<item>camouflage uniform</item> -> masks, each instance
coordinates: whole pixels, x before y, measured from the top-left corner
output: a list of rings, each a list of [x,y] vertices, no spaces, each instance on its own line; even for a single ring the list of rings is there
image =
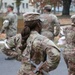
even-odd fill
[[[42,70],[43,70],[47,72],[54,70],[58,65],[60,58],[60,52],[57,46],[50,40],[44,36],[43,36],[39,34],[37,33],[39,32],[33,31],[32,31],[28,39],[27,40],[27,46],[24,51],[23,54],[22,65],[19,71],[18,75],[45,75],[41,72],[37,72],[36,74],[32,73],[34,74],[31,73],[35,70],[35,68],[30,62],[31,59],[34,63],[39,64],[40,64],[41,61],[45,62],[44,63],[42,67],[41,66]]]
[[[19,48],[21,45],[21,34],[17,34],[17,35],[12,37],[8,39],[6,43],[8,47],[4,46],[2,49],[2,52],[6,55],[12,57],[16,57],[17,60],[22,60],[20,59],[21,55],[21,50]]]
[[[40,18],[43,23],[42,26],[42,35],[46,36],[47,37],[52,40],[54,40],[54,36],[55,37],[59,34],[60,30],[60,25],[58,19],[55,15],[51,13],[51,5],[45,5],[43,10],[44,14],[40,15]],[[56,27],[56,31],[55,29]]]
[[[60,30],[60,27],[59,22],[57,18],[54,14],[44,13],[46,14],[43,14],[40,16],[42,21],[43,21],[42,28],[42,35],[46,36],[47,37],[52,40],[54,40],[54,36],[55,37],[59,34]],[[54,27],[56,27],[56,31],[55,32]]]
[[[17,15],[12,12],[7,13],[9,14],[3,19],[5,19],[3,23],[3,26],[1,30],[1,33],[5,31],[6,35],[7,35],[7,38],[11,37],[17,34],[17,23],[18,19]]]
[[[66,62],[69,74],[70,75],[75,75],[75,27],[71,26],[72,27],[67,27],[64,31],[64,32],[66,39],[66,43],[63,54],[64,56],[65,62]]]

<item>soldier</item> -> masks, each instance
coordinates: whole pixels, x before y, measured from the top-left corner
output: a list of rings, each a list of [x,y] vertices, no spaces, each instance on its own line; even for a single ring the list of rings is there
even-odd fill
[[[17,34],[17,23],[18,19],[17,15],[13,13],[13,6],[9,5],[7,7],[7,13],[8,13],[6,17],[3,19],[5,19],[3,23],[3,26],[1,30],[1,33],[5,32],[7,37],[8,38],[13,36]]]
[[[65,47],[63,53],[65,61],[67,65],[69,75],[75,75],[75,15],[73,15],[72,17],[71,15],[72,22],[71,27],[69,27],[65,28],[64,32],[66,41]]]
[[[21,45],[21,38],[22,40],[21,34],[18,34],[14,36],[9,38],[9,40],[8,38],[5,44],[7,44],[3,46],[2,49],[1,49],[4,54],[8,56],[8,58],[4,58],[7,60],[18,59],[16,60],[21,61],[21,56],[22,58],[21,54],[21,50],[19,48]]]
[[[59,63],[60,59],[60,52],[57,46],[50,40],[46,37],[42,35],[40,35],[41,31],[42,26],[41,28],[41,26],[42,24],[39,18],[39,14],[37,13],[26,13],[24,14],[25,20],[24,18],[25,22],[24,21],[25,25],[25,26],[22,32],[21,31],[22,40],[21,44],[23,45],[19,48],[23,51],[23,54],[22,65],[19,71],[18,75],[43,75],[48,74],[48,72],[53,70],[56,69]]]
[[[6,33],[6,39],[10,38],[11,37],[16,35],[17,33],[17,23],[18,19],[17,15],[13,13],[13,6],[12,5],[8,5],[7,8],[7,13],[8,13],[6,17],[3,19],[5,19],[3,23],[2,30],[1,28],[1,33]],[[11,57],[9,57],[5,59],[7,59],[7,60]]]
[[[43,8],[44,13],[41,15],[40,16],[41,19],[43,23],[42,26],[42,35],[46,36],[47,37],[52,40],[54,40],[54,37],[58,36],[58,35],[60,31],[60,25],[58,19],[55,15],[51,13],[51,5],[45,5],[44,10]],[[56,30],[54,29],[56,26]]]

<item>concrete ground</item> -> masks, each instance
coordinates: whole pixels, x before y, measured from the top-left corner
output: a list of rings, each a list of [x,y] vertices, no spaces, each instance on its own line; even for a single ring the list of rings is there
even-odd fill
[[[2,53],[0,51],[0,75],[17,75],[17,73],[21,65],[21,63],[15,60],[5,60],[6,56]],[[58,65],[57,69],[51,72],[50,71],[50,75],[68,75],[67,68],[62,55],[61,53],[61,60],[59,65]]]

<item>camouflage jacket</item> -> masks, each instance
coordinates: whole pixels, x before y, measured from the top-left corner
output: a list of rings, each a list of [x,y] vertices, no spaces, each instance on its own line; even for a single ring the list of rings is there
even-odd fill
[[[63,53],[66,61],[70,62],[71,60],[72,63],[70,64],[75,63],[75,27],[71,27],[73,26],[65,28],[64,32],[65,36],[66,42],[64,49],[64,52]],[[66,60],[66,59],[67,59],[68,60]]]
[[[2,47],[2,51],[5,55],[14,57],[19,61],[21,61],[21,54],[22,56],[21,51],[19,48],[21,45],[21,34],[17,34],[17,35],[12,37],[7,40],[5,46]]]
[[[41,15],[40,16],[40,17],[43,23],[42,26],[42,35],[44,35],[49,38],[52,39],[59,34],[60,30],[60,25],[57,17],[53,14],[50,14],[46,13]],[[54,29],[56,26],[56,30]]]
[[[23,53],[24,58],[22,62],[23,63],[26,65],[30,65],[30,67],[28,69],[30,68],[31,70],[31,66],[30,61],[31,59],[34,63],[38,64],[42,61],[45,62],[43,66],[42,65],[43,70],[47,71],[48,72],[56,68],[59,62],[60,58],[60,52],[57,46],[50,40],[44,36],[43,36],[39,34],[35,31],[32,31],[30,36],[27,41],[27,46]]]
[[[4,19],[3,26],[1,30],[1,34],[4,30],[5,32],[7,36],[7,37],[11,37],[15,35],[16,35],[17,31],[17,25],[18,19],[17,15],[12,12],[8,13],[6,17]]]
[[[75,36],[75,27],[67,27],[67,29],[66,27],[64,31],[66,42],[66,47],[68,47],[72,49],[75,47],[75,38],[74,40]]]
[[[21,34],[18,34],[8,39],[6,43],[7,43],[8,46],[11,50],[11,48],[15,48],[15,49],[21,46]]]

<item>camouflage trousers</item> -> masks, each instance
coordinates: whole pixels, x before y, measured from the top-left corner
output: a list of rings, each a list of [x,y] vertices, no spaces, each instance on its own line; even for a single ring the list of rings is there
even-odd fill
[[[31,68],[31,65],[27,64],[23,64],[22,62],[22,65],[18,73],[18,75],[43,75],[43,74],[39,72],[35,74],[34,74],[32,70],[34,68]]]
[[[63,54],[65,61],[67,65],[69,75],[75,75],[75,50],[69,49],[71,50],[64,50]]]

